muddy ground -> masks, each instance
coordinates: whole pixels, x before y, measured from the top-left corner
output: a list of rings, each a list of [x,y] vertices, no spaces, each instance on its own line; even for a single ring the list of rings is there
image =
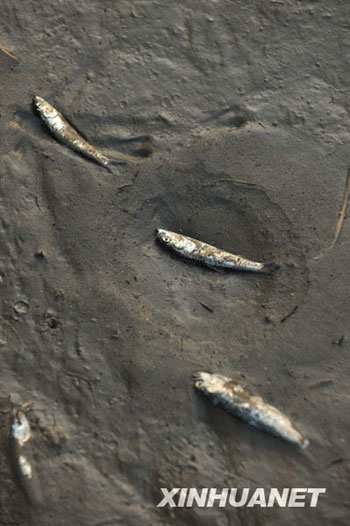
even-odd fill
[[[3,0],[0,24],[1,279],[0,376],[0,525],[165,526],[340,525],[349,524],[349,400],[350,344],[348,291],[350,228],[347,220],[335,245],[328,251],[339,216],[349,162],[349,105],[350,9],[347,1],[240,0],[165,2],[159,1],[35,1]],[[237,421],[215,408],[191,387],[192,371],[212,370],[240,380],[293,418],[311,441],[305,452]],[[315,509],[242,508],[184,509],[157,508],[161,487],[278,487],[327,487]],[[253,259],[278,262],[282,268],[272,275],[215,272],[177,259],[154,242],[157,227],[181,232]],[[53,139],[32,109],[32,97],[39,94],[59,108],[90,141],[110,156],[117,151],[138,157],[139,163],[118,167],[118,176],[76,154]],[[8,439],[11,410],[28,401],[33,435],[30,446],[33,480],[24,488],[15,472]]]

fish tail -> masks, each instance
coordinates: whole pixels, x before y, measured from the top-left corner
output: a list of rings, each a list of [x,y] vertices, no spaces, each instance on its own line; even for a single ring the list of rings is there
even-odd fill
[[[119,172],[115,166],[113,166],[109,163],[105,165],[104,166],[108,172],[112,174],[113,175],[119,175]]]
[[[280,270],[280,265],[273,263],[264,263],[262,270],[262,272],[267,273],[271,273],[277,271],[279,268]]]
[[[310,442],[309,441],[307,438],[303,438],[300,444],[300,446],[302,449],[306,449],[308,446]]]
[[[105,165],[106,169],[111,173],[114,175],[119,175],[119,171],[117,168],[118,166],[127,164],[126,161],[120,160],[116,160],[108,158],[108,162]]]

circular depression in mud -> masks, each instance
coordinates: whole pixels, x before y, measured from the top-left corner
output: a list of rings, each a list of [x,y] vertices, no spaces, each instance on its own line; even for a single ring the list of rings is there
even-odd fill
[[[140,179],[140,185],[127,195],[122,196],[119,203],[124,211],[121,229],[127,232],[130,243],[124,243],[120,263],[135,278],[138,302],[133,307],[134,315],[169,333],[174,334],[189,342],[194,355],[201,349],[228,347],[237,351],[247,347],[256,348],[266,343],[267,335],[279,328],[280,323],[303,299],[307,286],[307,271],[305,259],[289,219],[282,210],[270,197],[263,187],[236,182],[227,174],[213,178],[211,174],[201,171],[200,177],[187,167],[167,167],[167,170],[147,170]],[[156,228],[162,228],[187,235],[228,251],[256,261],[279,263],[280,269],[269,275],[229,271],[216,271],[178,257],[155,240]]]

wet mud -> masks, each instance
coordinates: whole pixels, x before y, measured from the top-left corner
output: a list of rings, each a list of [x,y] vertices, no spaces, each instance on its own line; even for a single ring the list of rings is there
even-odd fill
[[[0,248],[1,314],[0,337],[0,524],[32,525],[211,525],[347,524],[349,328],[348,267],[349,229],[346,219],[336,244],[328,251],[341,207],[349,160],[346,55],[343,35],[348,31],[346,1],[335,8],[329,1],[296,3],[282,2],[200,2],[166,6],[156,2],[106,2],[21,3],[4,1],[1,25],[0,69],[2,77],[0,131]],[[191,373],[208,369],[237,379],[291,417],[311,441],[304,452],[235,420],[198,395],[191,386]],[[159,509],[160,487],[327,487],[327,492],[316,509],[241,508]],[[157,227],[179,232],[253,260],[278,263],[281,269],[266,275],[217,271],[177,258],[154,240]],[[48,99],[95,146],[111,157],[117,151],[137,157],[141,162],[118,167],[116,176],[55,141],[31,107],[34,94]],[[31,401],[27,415],[32,427],[30,459],[35,470],[35,485],[23,487],[8,446],[12,410]]]

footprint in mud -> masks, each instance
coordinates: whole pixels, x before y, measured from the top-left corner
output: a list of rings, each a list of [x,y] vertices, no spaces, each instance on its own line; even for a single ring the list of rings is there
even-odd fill
[[[239,128],[245,126],[253,117],[253,113],[243,106],[235,104],[225,108],[214,111],[208,112],[208,115],[202,120],[201,124],[212,125],[218,128],[222,127],[223,128],[227,127],[230,128]]]

